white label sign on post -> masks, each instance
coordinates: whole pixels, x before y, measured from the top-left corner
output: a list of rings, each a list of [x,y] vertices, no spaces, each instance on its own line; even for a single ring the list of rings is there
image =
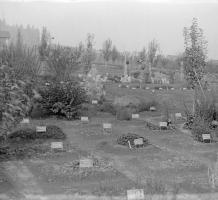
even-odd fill
[[[113,126],[109,123],[104,123],[103,126],[104,129],[111,129],[112,127]]]
[[[79,166],[81,168],[88,168],[93,167],[93,160],[88,158],[83,158],[85,159],[80,159]]]
[[[178,118],[182,118],[182,114],[180,113],[175,113],[175,117]]]
[[[159,122],[160,129],[161,128],[167,128],[167,122]]]
[[[150,111],[156,111],[156,108],[153,106],[151,106],[150,109]]]
[[[51,142],[51,149],[62,150],[63,150],[63,142]]]
[[[92,104],[98,104],[98,101],[96,100],[92,100]]]
[[[211,140],[211,135],[209,134],[202,134],[202,137],[203,141],[207,140]]]
[[[136,138],[138,139],[134,139],[134,144],[137,145],[143,145],[143,138]]]
[[[46,126],[36,126],[36,132],[46,132]]]
[[[134,189],[130,190],[127,190],[127,200],[144,200],[145,198],[144,194],[144,190],[142,189]]]
[[[139,119],[139,114],[132,114],[132,119]]]
[[[21,122],[23,124],[30,123],[30,120],[28,118],[24,118]]]
[[[88,122],[89,121],[88,117],[83,116],[82,118],[81,116],[81,121],[84,122]]]

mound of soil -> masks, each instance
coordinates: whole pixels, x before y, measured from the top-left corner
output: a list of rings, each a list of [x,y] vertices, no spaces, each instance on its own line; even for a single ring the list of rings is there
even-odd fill
[[[124,134],[117,139],[117,143],[121,145],[128,146],[129,146],[128,141],[130,142],[131,146],[131,147],[135,148],[148,146],[147,145],[149,144],[147,139],[146,139],[143,137],[136,134],[130,133],[126,134]],[[138,139],[141,138],[143,139],[143,144],[141,145],[135,145],[134,140],[137,139]]]

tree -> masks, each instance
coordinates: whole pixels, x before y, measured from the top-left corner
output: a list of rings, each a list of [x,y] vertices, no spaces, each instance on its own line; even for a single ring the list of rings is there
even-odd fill
[[[105,62],[106,60],[106,65],[109,60],[111,55],[112,47],[112,43],[111,39],[107,39],[103,44],[102,52]]]
[[[16,46],[16,50],[15,48],[16,52],[15,53],[16,57],[21,58],[23,54],[23,40],[22,36],[21,31],[22,30],[18,29],[17,35]]]
[[[115,45],[114,45],[111,52],[111,57],[113,62],[114,62],[118,59],[119,55],[119,53]]]
[[[146,65],[147,59],[147,51],[145,47],[143,47],[143,48],[139,53],[138,57],[139,57],[138,61],[141,65],[141,67],[144,71]]]
[[[24,89],[26,85],[26,83],[16,78],[13,68],[9,67],[3,64],[0,68],[0,113],[1,117],[0,124],[1,131],[0,132],[1,135],[6,135],[10,132],[23,117],[25,117],[28,112],[30,108],[30,101],[29,97],[25,94]]]
[[[207,42],[204,37],[203,32],[203,30],[198,26],[198,22],[196,18],[193,18],[192,24],[189,28],[185,27],[183,32],[184,38],[185,49],[184,58],[184,67],[186,79],[189,85],[193,88],[197,86],[201,86],[200,82],[203,77],[205,73],[206,60],[207,48]]]
[[[41,38],[41,41],[39,47],[39,55],[40,53],[41,60],[43,60],[48,56],[49,52],[50,39],[50,35],[46,28],[47,27],[43,27]]]
[[[86,71],[85,69],[86,73],[88,73],[90,71],[92,62],[95,60],[96,56],[95,52],[93,48],[94,44],[94,38],[95,38],[94,34],[92,34],[88,33],[87,36],[85,49],[83,53],[83,57],[82,60],[86,67]]]
[[[149,44],[148,46],[148,50],[147,54],[148,58],[148,63],[149,63],[152,68],[154,64],[154,62],[155,60],[157,55],[156,55],[159,48],[159,45],[156,40],[152,40]]]

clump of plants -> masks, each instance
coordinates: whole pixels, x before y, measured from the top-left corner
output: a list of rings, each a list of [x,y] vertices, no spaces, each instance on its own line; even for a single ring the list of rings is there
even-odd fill
[[[117,143],[121,145],[128,146],[129,146],[128,140],[130,143],[131,147],[143,147],[148,145],[148,140],[143,137],[136,134],[130,133],[126,134],[124,134],[117,139]],[[140,139],[138,138],[142,138],[143,142],[143,144],[141,145],[135,145],[134,140],[136,139]]]
[[[8,135],[8,140],[11,141],[23,141],[27,140],[44,139],[65,139],[66,137],[65,133],[62,130],[62,129],[57,126],[53,125],[50,125],[46,126],[46,132],[36,132],[36,129],[32,128],[22,128],[17,130],[13,132]]]
[[[51,115],[63,116],[67,118],[68,119],[74,119],[79,118],[80,112],[80,111],[82,104],[88,102],[88,98],[85,90],[78,85],[73,82],[67,81],[69,82],[59,83],[54,83],[49,85],[43,89],[40,90],[39,93],[41,97],[38,101],[42,106],[42,108],[49,112],[47,113]]]

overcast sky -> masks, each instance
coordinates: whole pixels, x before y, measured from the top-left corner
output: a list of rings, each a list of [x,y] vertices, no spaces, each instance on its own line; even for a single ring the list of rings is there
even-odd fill
[[[198,18],[200,27],[203,28],[205,36],[208,41],[208,58],[218,59],[218,1],[211,1],[208,3],[201,1],[201,3],[190,3],[190,1],[177,1],[177,4],[173,1],[123,1],[80,1],[74,0],[67,2],[58,3],[51,0],[46,2],[12,1],[11,2],[0,0],[0,18],[4,17],[9,24],[21,24],[25,25],[29,24],[41,29],[45,25],[55,38],[54,42],[66,45],[76,45],[81,41],[85,41],[87,33],[95,33],[95,48],[100,49],[104,40],[110,38],[119,50],[137,51],[142,49],[142,47],[147,45],[149,41],[154,38],[159,42],[161,51],[164,55],[171,54],[178,54],[184,50],[183,40],[183,27],[191,25],[193,16]]]

